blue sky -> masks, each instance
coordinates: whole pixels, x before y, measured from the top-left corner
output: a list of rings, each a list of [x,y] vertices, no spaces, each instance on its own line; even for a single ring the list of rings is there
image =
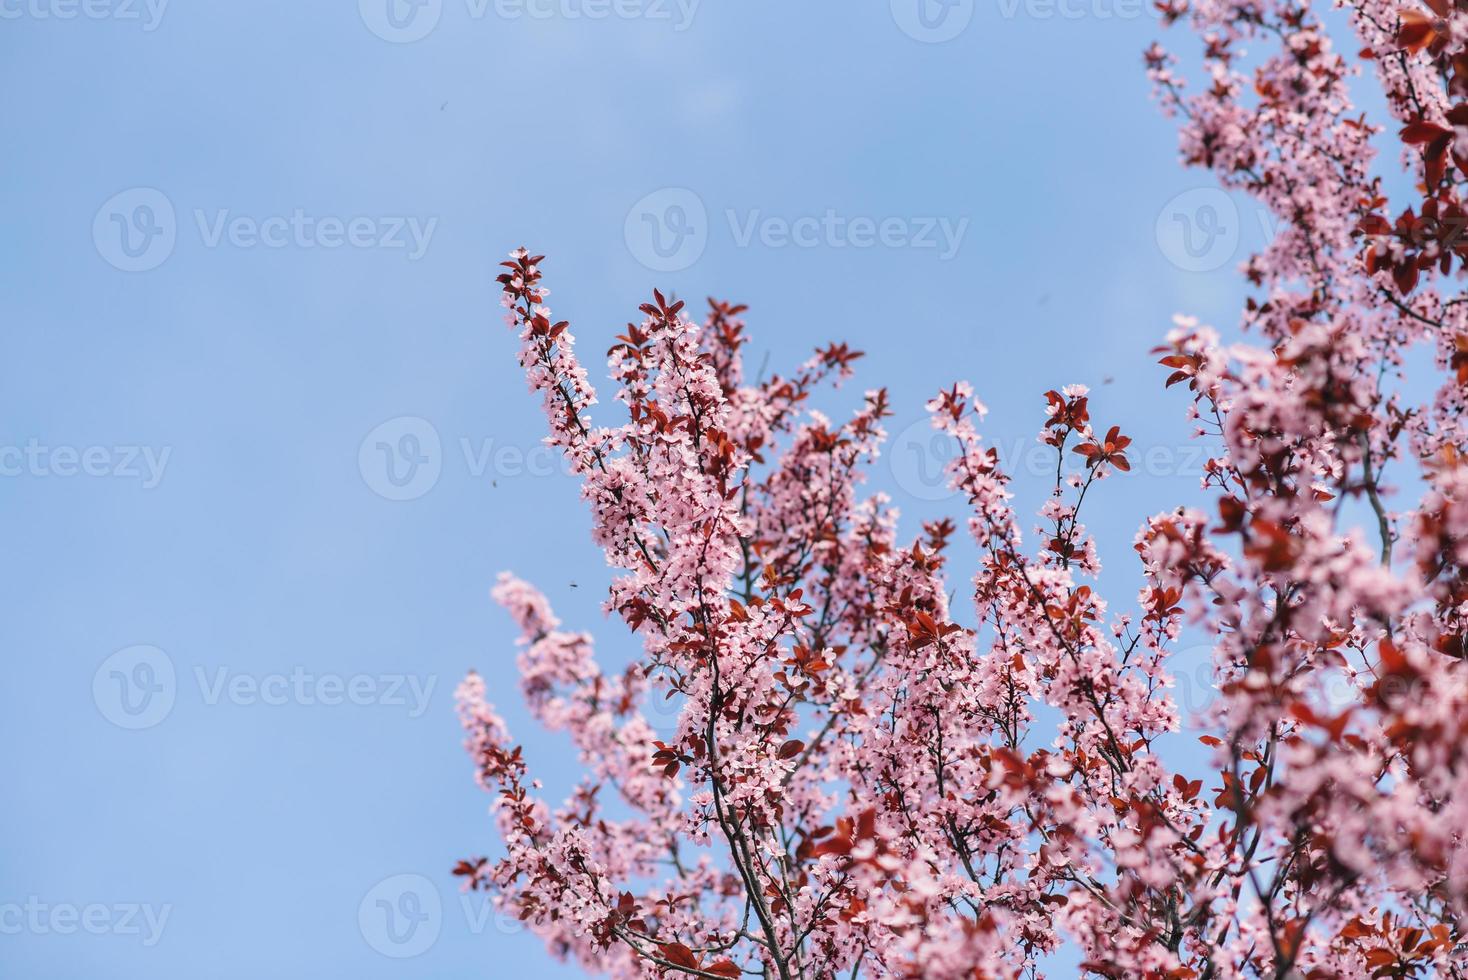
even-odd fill
[[[708,294],[750,303],[751,363],[786,369],[832,338],[868,351],[855,384],[825,404],[843,412],[867,385],[892,389],[894,448],[871,482],[895,495],[909,528],[956,507],[933,487],[921,405],[937,388],[968,377],[991,409],[988,433],[1011,462],[1032,444],[1047,387],[1090,383],[1097,422],[1120,424],[1152,462],[1103,487],[1087,522],[1100,530],[1114,606],[1129,605],[1137,582],[1129,539],[1144,516],[1194,498],[1199,468],[1178,396],[1148,353],[1180,310],[1230,329],[1242,296],[1231,266],[1261,234],[1257,213],[1176,164],[1174,129],[1151,104],[1139,53],[1161,29],[1130,0],[937,5],[633,0],[438,0],[417,8],[389,0],[165,4],[118,0],[0,0],[5,235],[0,238],[0,515],[9,554],[0,576],[11,610],[0,622],[9,678],[0,690],[6,804],[0,814],[0,974],[31,977],[484,976],[571,976],[515,926],[461,905],[448,871],[457,858],[491,849],[488,798],[473,786],[450,701],[462,672],[477,666],[557,797],[575,776],[563,744],[540,737],[516,702],[511,625],[486,594],[503,567],[541,584],[569,626],[596,630],[611,664],[632,648],[599,611],[607,576],[572,482],[537,449],[543,426],[495,304],[494,263],[520,243],[542,252],[554,311],[571,319],[596,378],[604,349],[655,285],[698,303]],[[1041,478],[1019,470],[1025,509],[1041,503]]]

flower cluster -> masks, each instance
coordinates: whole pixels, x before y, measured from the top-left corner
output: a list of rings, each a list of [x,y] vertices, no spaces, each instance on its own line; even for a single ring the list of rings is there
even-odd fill
[[[553,810],[474,674],[459,689],[460,712],[480,783],[492,792],[503,856],[462,861],[455,872],[527,922],[554,953],[615,978],[1034,978],[1063,950],[1088,973],[1108,978],[1462,977],[1468,970],[1468,332],[1468,298],[1443,295],[1468,256],[1459,236],[1468,142],[1468,14],[1443,4],[1398,10],[1391,0],[1347,0],[1354,58],[1340,54],[1309,4],[1295,0],[1163,0],[1163,21],[1190,24],[1201,38],[1203,85],[1194,93],[1173,55],[1154,45],[1145,58],[1163,108],[1180,121],[1182,157],[1274,214],[1274,236],[1242,266],[1255,292],[1243,315],[1253,343],[1224,346],[1215,332],[1183,316],[1156,352],[1210,453],[1203,482],[1210,503],[1154,515],[1134,537],[1143,586],[1127,609],[1114,612],[1096,588],[1101,556],[1080,515],[1099,484],[1130,472],[1129,437],[1092,416],[1090,393],[1077,385],[1046,392],[1038,439],[1055,453],[1055,478],[1029,537],[997,454],[979,434],[985,408],[963,382],[928,403],[934,429],[954,443],[948,482],[964,501],[977,564],[957,610],[949,570],[958,523],[936,520],[904,539],[891,500],[861,486],[885,439],[886,391],[871,390],[844,420],[810,407],[820,388],[847,380],[860,353],[833,343],[788,375],[746,377],[744,306],[712,300],[702,323],[658,292],[607,354],[619,418],[600,427],[571,331],[546,309],[540,257],[516,250],[499,278],[523,368],[594,517],[594,534],[615,574],[605,606],[640,642],[640,654],[625,672],[603,673],[586,634],[564,632],[540,592],[507,576],[494,593],[520,625],[522,693],[537,721],[570,737],[585,775],[570,798]],[[1388,131],[1355,110],[1349,86],[1363,63],[1373,68],[1418,198],[1393,220],[1372,147]],[[1171,695],[1170,663],[1185,636],[1207,638],[1219,696],[1203,718],[1185,719]],[[1425,402],[1405,382],[1406,349],[1430,348],[1443,378]],[[1162,749],[1188,723],[1201,725],[1204,765],[1181,772]],[[677,726],[655,731],[645,711],[651,702],[677,705]],[[1418,503],[1392,512],[1386,472]]]

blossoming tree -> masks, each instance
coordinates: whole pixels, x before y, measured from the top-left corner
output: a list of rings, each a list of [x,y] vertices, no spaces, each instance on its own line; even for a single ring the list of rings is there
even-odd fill
[[[1163,20],[1190,24],[1202,38],[1203,86],[1194,90],[1160,46],[1145,57],[1164,109],[1180,119],[1184,159],[1265,205],[1278,221],[1273,239],[1244,266],[1255,293],[1243,317],[1255,345],[1223,347],[1214,333],[1183,318],[1158,352],[1209,450],[1207,511],[1181,508],[1148,519],[1134,538],[1145,583],[1129,612],[1113,612],[1092,587],[1100,562],[1079,512],[1093,484],[1129,468],[1127,436],[1092,421],[1084,388],[1047,392],[1041,440],[1055,451],[1055,484],[1027,541],[995,452],[980,441],[983,405],[959,382],[929,402],[932,422],[957,448],[948,471],[981,559],[967,586],[949,585],[950,520],[902,538],[889,500],[857,490],[881,443],[888,399],[877,389],[843,422],[808,408],[816,391],[851,374],[858,352],[831,345],[788,376],[745,379],[743,307],[713,301],[702,323],[658,293],[609,354],[620,420],[593,423],[594,395],[567,328],[545,308],[540,257],[516,251],[500,280],[523,366],[594,515],[596,540],[618,573],[606,605],[640,640],[642,657],[622,673],[602,672],[587,634],[565,631],[536,589],[507,575],[494,592],[521,626],[523,693],[537,719],[575,743],[586,773],[570,800],[551,808],[475,674],[458,691],[478,780],[493,793],[504,856],[463,861],[455,871],[526,922],[556,954],[617,978],[1025,977],[1060,961],[1102,977],[1463,977],[1468,963],[1468,466],[1468,297],[1446,293],[1468,258],[1468,12],[1347,0],[1355,57],[1339,55],[1308,4],[1287,0],[1164,0]],[[1219,698],[1200,723],[1207,772],[1171,771],[1158,745],[1185,722],[1169,694],[1169,657],[1185,629],[1209,637]],[[1372,168],[1373,148],[1396,138],[1415,191],[1394,206]],[[1403,383],[1403,350],[1416,343],[1434,351],[1442,386],[1424,403]],[[1394,120],[1367,121],[1353,106],[1347,82],[1377,80]],[[642,713],[653,697],[679,706],[676,733],[656,733]],[[1421,502],[1395,514],[1384,504],[1385,471]],[[950,610],[951,587],[973,613]]]

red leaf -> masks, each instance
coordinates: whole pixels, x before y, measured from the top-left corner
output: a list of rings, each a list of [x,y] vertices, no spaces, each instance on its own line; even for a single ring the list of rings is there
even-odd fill
[[[700,961],[688,947],[680,943],[665,943],[658,946],[662,953],[668,961],[680,967],[696,970],[700,968]]]
[[[1416,52],[1430,43],[1435,33],[1434,21],[1424,12],[1410,9],[1399,11],[1400,26],[1396,37],[1397,43],[1412,52]]]
[[[1415,144],[1428,143],[1442,136],[1451,135],[1451,131],[1436,124],[1419,119],[1410,123],[1401,130],[1401,139],[1408,144]]]

